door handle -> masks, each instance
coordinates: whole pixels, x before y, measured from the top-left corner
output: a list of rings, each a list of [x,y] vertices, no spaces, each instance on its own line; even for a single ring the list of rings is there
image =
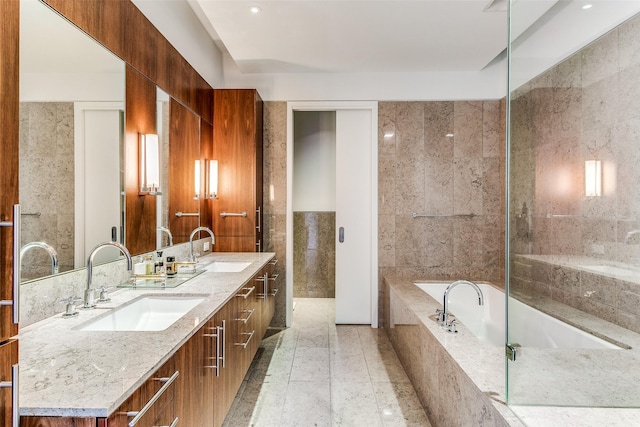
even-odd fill
[[[339,242],[342,243],[344,242],[344,227],[339,227]]]
[[[113,242],[117,242],[117,227],[115,226],[114,225],[111,229],[111,241]]]

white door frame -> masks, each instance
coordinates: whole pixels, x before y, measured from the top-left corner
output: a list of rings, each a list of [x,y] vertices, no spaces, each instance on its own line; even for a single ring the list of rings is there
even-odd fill
[[[371,214],[371,234],[372,238],[371,257],[371,310],[372,327],[378,327],[378,101],[301,101],[301,102],[287,102],[287,185],[286,234],[286,326],[291,327],[293,314],[293,194],[294,124],[293,117],[294,111],[326,111],[349,110],[370,110],[372,120],[371,139],[371,163],[371,213],[363,212],[363,215]]]

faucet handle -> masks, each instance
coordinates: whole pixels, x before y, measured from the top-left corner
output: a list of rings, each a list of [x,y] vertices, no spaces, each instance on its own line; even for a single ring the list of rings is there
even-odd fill
[[[112,301],[110,300],[112,299],[108,297],[108,291],[113,288],[112,287],[108,287],[102,286],[102,287],[95,289],[100,292],[99,297],[97,300],[98,303],[103,303]]]
[[[447,325],[447,331],[452,333],[456,333],[458,332],[455,319],[452,319]]]
[[[438,321],[440,324],[444,324],[445,320],[444,315],[444,310],[442,309],[436,309],[436,313],[438,317]]]
[[[78,315],[78,311],[76,309],[76,302],[82,300],[82,298],[75,296],[77,297],[73,297],[69,297],[64,299],[61,299],[57,302],[62,303],[67,303],[66,307],[65,312],[62,316],[64,318],[72,317]]]

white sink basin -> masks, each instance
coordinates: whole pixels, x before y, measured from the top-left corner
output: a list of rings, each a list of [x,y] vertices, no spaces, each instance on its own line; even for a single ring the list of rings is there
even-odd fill
[[[205,267],[205,270],[209,272],[241,272],[251,264],[251,262],[225,261],[213,261]]]
[[[126,305],[114,309],[107,314],[91,320],[78,328],[84,331],[160,331],[166,329],[205,299],[204,297],[195,295],[146,295],[138,298]]]

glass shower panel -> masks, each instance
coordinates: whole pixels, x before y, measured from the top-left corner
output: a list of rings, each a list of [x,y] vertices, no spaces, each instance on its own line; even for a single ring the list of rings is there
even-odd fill
[[[507,397],[511,406],[640,407],[640,251],[640,21],[638,1],[570,1],[510,0],[510,19],[508,115],[508,340],[516,351],[514,360],[507,360]]]

